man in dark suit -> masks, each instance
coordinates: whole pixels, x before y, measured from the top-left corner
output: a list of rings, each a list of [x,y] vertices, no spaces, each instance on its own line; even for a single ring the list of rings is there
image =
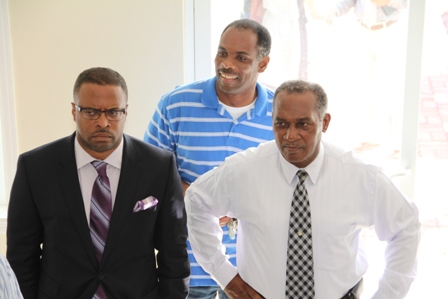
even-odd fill
[[[137,299],[164,298],[187,298],[190,271],[186,248],[187,230],[182,188],[174,157],[170,152],[157,148],[124,134],[123,130],[127,114],[127,88],[124,79],[115,71],[105,68],[92,68],[81,73],[75,83],[72,113],[76,126],[76,132],[72,135],[55,141],[20,155],[15,179],[12,188],[8,214],[7,243],[7,257],[17,276],[24,298],[102,299],[123,298]],[[92,161],[106,161],[106,176],[101,175]],[[99,184],[102,195],[91,191]],[[110,211],[103,207],[108,204]]]

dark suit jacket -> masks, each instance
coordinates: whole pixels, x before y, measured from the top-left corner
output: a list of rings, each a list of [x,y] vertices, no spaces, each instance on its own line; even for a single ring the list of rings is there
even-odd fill
[[[15,178],[12,188],[8,214],[7,241],[7,257],[16,274],[25,299],[38,298],[91,299],[100,282],[110,298],[146,299],[153,298],[186,298],[190,271],[186,248],[186,218],[181,184],[173,154],[150,145],[125,134],[121,173],[108,235],[101,263],[97,264],[91,239],[80,188],[74,152],[74,134],[20,155]],[[160,202],[153,208],[133,213],[136,202],[152,195]]]

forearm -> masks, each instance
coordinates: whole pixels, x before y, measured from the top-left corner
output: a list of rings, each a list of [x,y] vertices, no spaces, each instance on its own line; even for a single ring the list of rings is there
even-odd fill
[[[383,172],[378,172],[376,179],[377,186],[375,194],[377,195],[375,200],[373,217],[375,222],[375,230],[379,239],[387,242],[385,254],[385,269],[382,277],[379,283],[379,289],[373,298],[395,299],[404,298],[416,276],[416,259],[418,247],[420,239],[420,225],[418,208],[403,195]]]
[[[11,194],[8,211],[7,240],[7,257],[17,277],[22,292],[25,298],[37,298],[37,293],[40,269],[40,261],[42,252],[41,247],[43,237],[43,230],[38,211],[34,202],[33,203],[31,192],[27,180],[25,168],[23,162],[18,162],[17,173],[11,190]]]
[[[186,215],[180,178],[177,172],[175,159],[172,155],[171,164],[171,169],[169,177],[167,179],[167,193],[161,205],[156,229],[158,232],[156,235],[156,241],[158,252],[157,258],[158,262],[159,288],[161,294],[166,294],[167,296],[162,298],[182,298],[183,295],[187,295],[190,271],[190,265],[188,259],[186,244],[187,235],[186,222]]]
[[[169,251],[165,250],[158,252],[158,268],[159,294],[160,298],[187,298],[189,282],[190,280],[190,264],[188,260],[188,256],[183,245],[181,246],[177,245],[172,247]]]
[[[237,271],[233,265],[229,262],[227,257],[225,254],[225,247],[221,242],[223,233],[219,223],[218,217],[209,214],[203,210],[194,203],[187,199],[186,204],[188,219],[189,240],[197,262],[224,288],[237,273]]]
[[[225,247],[222,243],[223,232],[219,224],[219,219],[220,213],[216,212],[210,205],[205,198],[200,196],[208,197],[203,190],[198,190],[193,187],[196,192],[192,193],[192,186],[187,190],[186,197],[186,207],[188,219],[187,219],[189,234],[189,240],[193,250],[196,259],[207,272],[224,288],[237,273],[235,267],[228,261],[228,257],[225,254]],[[194,182],[193,186],[197,185]]]
[[[410,287],[416,276],[416,259],[418,246],[420,239],[420,224],[416,221],[410,225],[405,229],[388,241],[385,254],[386,263],[384,272],[379,282],[379,288],[372,298],[379,299],[400,299],[405,297]]]
[[[186,192],[186,191],[190,185],[190,184],[186,182],[183,180],[181,180],[183,192],[184,197]]]

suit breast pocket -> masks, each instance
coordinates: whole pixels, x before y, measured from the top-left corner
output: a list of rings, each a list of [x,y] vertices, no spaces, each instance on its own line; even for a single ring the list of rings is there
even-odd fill
[[[148,220],[155,219],[157,215],[158,207],[156,206],[143,210],[141,210],[136,212],[132,212],[131,218],[130,216],[131,221],[143,221]]]

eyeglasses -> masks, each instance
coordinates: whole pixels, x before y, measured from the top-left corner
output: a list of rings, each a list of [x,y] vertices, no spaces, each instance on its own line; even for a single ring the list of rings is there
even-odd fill
[[[76,109],[80,112],[82,117],[85,119],[92,120],[96,120],[100,118],[101,113],[105,113],[106,119],[110,120],[111,121],[117,121],[121,120],[126,112],[126,109],[118,109],[100,110],[92,108],[84,108],[80,107],[77,105],[75,105]]]

